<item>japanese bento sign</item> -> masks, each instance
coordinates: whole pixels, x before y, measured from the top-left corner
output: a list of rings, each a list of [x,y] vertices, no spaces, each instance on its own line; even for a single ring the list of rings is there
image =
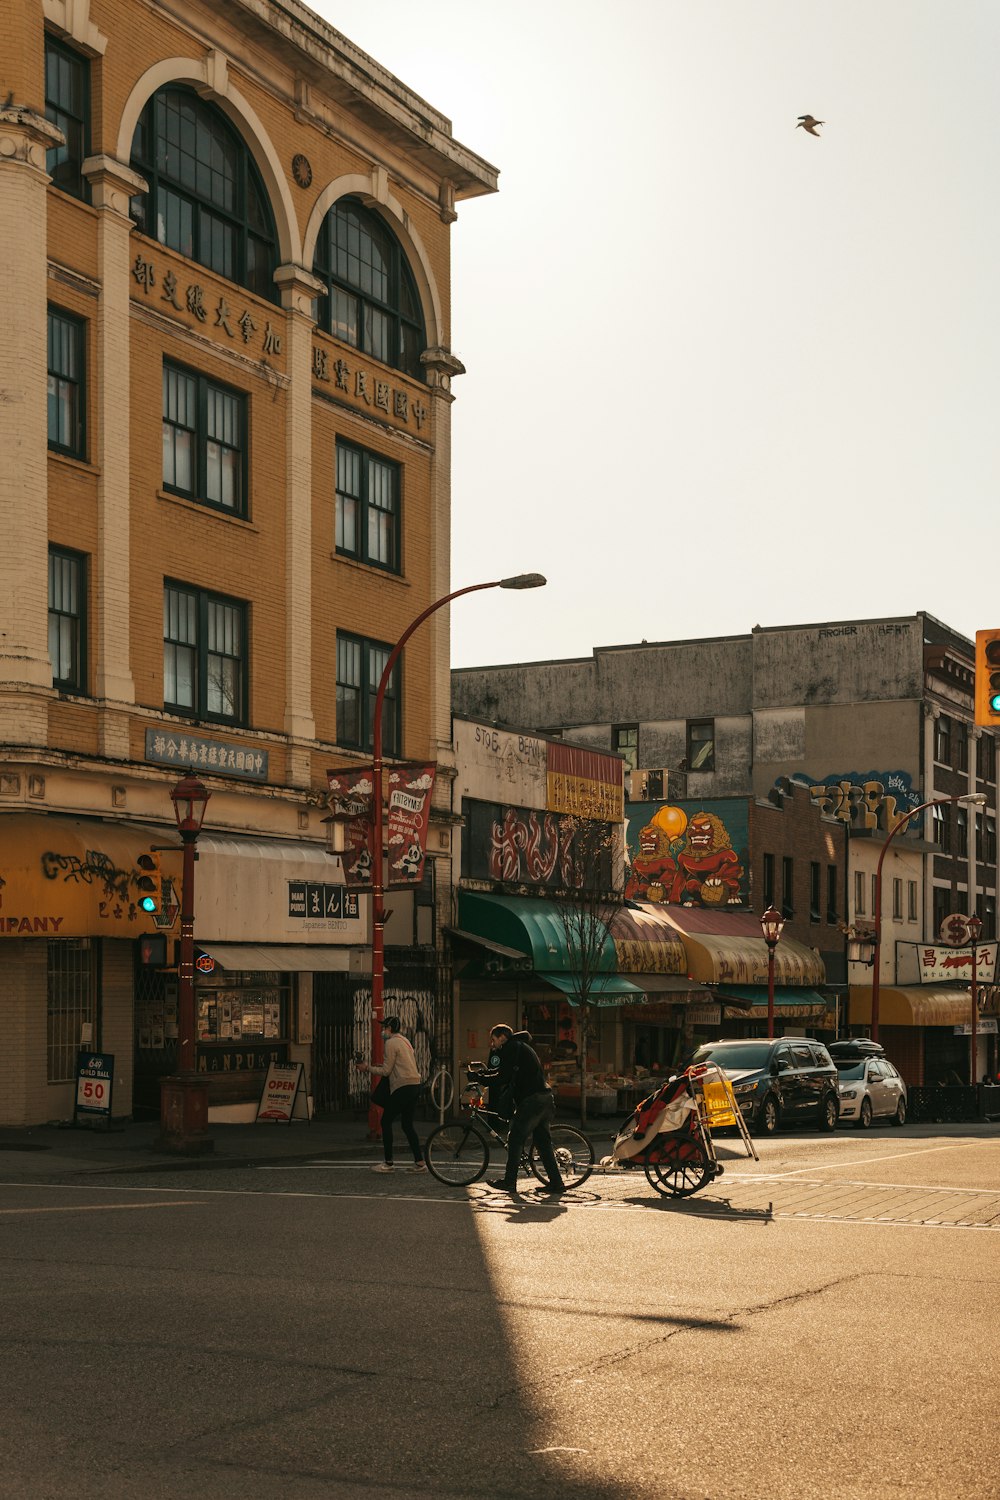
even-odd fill
[[[434,763],[393,767],[388,776],[389,795],[386,822],[388,853],[385,869],[385,885],[394,886],[419,884],[423,875],[435,771]],[[370,888],[372,881],[373,841],[373,769],[368,767],[358,771],[328,774],[331,807],[347,828],[343,858],[344,881],[349,888]]]
[[[917,948],[921,983],[961,980],[972,981],[972,947],[959,948],[922,945]],[[980,984],[993,984],[995,978],[997,951],[997,942],[991,942],[976,946],[976,979]]]
[[[87,1051],[77,1054],[75,1115],[79,1116],[102,1117],[110,1118],[111,1111],[114,1059],[113,1054],[99,1054]]]

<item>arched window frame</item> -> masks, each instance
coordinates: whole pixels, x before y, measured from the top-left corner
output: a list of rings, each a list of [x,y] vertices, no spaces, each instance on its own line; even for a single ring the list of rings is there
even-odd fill
[[[385,220],[365,207],[358,199],[350,196],[338,200],[327,213],[317,237],[313,273],[327,289],[327,295],[317,299],[317,322],[322,330],[421,382],[427,378],[419,357],[426,347],[425,325],[416,281],[403,248]],[[343,224],[343,210],[357,218],[360,231],[371,239],[377,236],[388,251],[388,294],[383,298],[359,282],[337,273],[334,238],[335,230]],[[345,301],[355,304],[353,319],[342,317]],[[379,325],[387,334],[382,348],[372,331]]]
[[[131,164],[148,182],[148,193],[132,199],[132,214],[142,231],[208,269],[276,304],[281,297],[273,278],[278,262],[277,236],[271,204],[260,174],[245,141],[221,110],[181,83],[171,83],[153,93],[141,112],[133,140]],[[193,188],[163,166],[158,144],[157,111],[174,94],[200,112],[211,128],[235,147],[234,206],[229,210]],[[190,244],[174,243],[162,226],[162,214],[168,194],[191,211]],[[233,263],[230,268],[213,258],[210,233],[214,226],[232,231]],[[260,211],[259,217],[252,214],[252,199],[255,194]],[[211,162],[198,163],[210,171]]]

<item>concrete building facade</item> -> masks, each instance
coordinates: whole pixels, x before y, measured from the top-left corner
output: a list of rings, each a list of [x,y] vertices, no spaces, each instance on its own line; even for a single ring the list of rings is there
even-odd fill
[[[922,1000],[899,979],[908,972],[902,948],[934,940],[947,913],[976,911],[982,919],[984,939],[996,939],[997,847],[996,735],[973,725],[974,650],[971,642],[925,612],[908,617],[762,628],[741,636],[599,648],[587,659],[457,670],[453,674],[454,709],[485,721],[518,722],[626,754],[632,769],[653,771],[664,796],[695,802],[737,794],[777,805],[803,787],[822,813],[848,833],[849,867],[838,915],[845,924],[871,923],[875,870],[884,839],[903,813],[923,802],[977,793],[987,799],[982,807],[951,802],[923,813],[890,847],[883,869],[882,985],[902,991],[889,1003],[890,1035],[914,1083],[947,1066],[968,1077],[968,1040],[957,1032],[969,1010],[966,992],[956,987],[927,1027],[920,1022]],[[870,973],[852,963],[842,1023],[860,1029],[870,1020]],[[759,913],[768,902],[757,847],[752,906]],[[996,1062],[990,1030],[980,1040],[977,1075]],[[820,907],[826,909],[825,872],[821,874]]]
[[[0,70],[0,212],[11,233],[0,272],[3,395],[0,411],[0,888],[5,996],[1,1021],[11,1080],[0,1101],[0,1122],[15,1125],[68,1116],[73,1107],[74,1055],[80,1044],[115,1055],[116,1114],[131,1113],[140,1074],[149,1088],[173,1066],[177,991],[171,963],[179,866],[169,788],[190,767],[211,792],[198,866],[199,1058],[219,1109],[252,1098],[269,1056],[323,1065],[328,1103],[339,1100],[363,991],[368,898],[345,896],[339,864],[325,855],[326,774],[370,755],[373,696],[390,648],[417,613],[450,590],[450,386],[463,367],[451,352],[450,237],[458,201],[496,190],[496,170],[453,138],[450,122],[298,1],[32,0],[14,9]],[[439,611],[407,649],[389,691],[385,742],[391,758],[433,762],[450,740],[448,613]],[[449,836],[447,784],[441,784],[423,892],[401,891],[387,943],[423,953],[435,975],[435,919],[450,912]],[[160,929],[136,909],[136,857],[156,846],[164,867]],[[451,1001],[396,965],[396,976],[426,1016]],[[141,936],[166,936],[168,962],[140,964]]]

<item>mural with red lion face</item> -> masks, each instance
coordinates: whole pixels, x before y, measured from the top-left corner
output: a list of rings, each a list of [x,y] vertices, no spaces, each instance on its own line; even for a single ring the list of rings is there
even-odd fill
[[[625,893],[629,899],[716,908],[743,905],[748,899],[747,879],[748,809],[743,798],[725,802],[674,804],[630,803],[625,806],[628,820],[626,840],[630,863]]]

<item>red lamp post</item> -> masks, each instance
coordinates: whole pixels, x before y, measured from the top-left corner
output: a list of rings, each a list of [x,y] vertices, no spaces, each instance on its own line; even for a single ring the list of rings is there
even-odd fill
[[[879,855],[876,871],[871,1017],[871,1040],[877,1042],[879,1038],[878,1028],[879,1020],[881,928],[882,900],[882,871],[884,859],[891,842],[916,814],[933,807],[946,805],[951,803],[985,805],[987,798],[982,792],[947,796],[931,799],[905,813],[894,825],[886,837]]]
[[[170,793],[183,846],[180,955],[178,995],[178,1074],[161,1082],[161,1148],[184,1154],[197,1154],[214,1150],[214,1142],[206,1135],[207,1117],[207,1087],[197,1076],[195,1069],[194,940],[194,871],[197,843],[210,793],[192,771],[180,780]]]
[[[769,1040],[774,1038],[774,999],[775,981],[774,977],[775,949],[784,925],[784,920],[780,912],[771,907],[763,913],[760,920],[762,931],[768,950],[768,1011],[767,1016]]]
[[[529,573],[461,588],[436,600],[415,617],[394,646],[385,663],[375,698],[373,732],[373,805],[372,900],[372,1062],[379,1066],[383,1058],[381,1029],[384,1011],[384,930],[386,918],[384,899],[383,811],[382,793],[383,771],[383,708],[385,695],[392,672],[406,643],[423,622],[434,612],[464,594],[495,588],[524,589],[545,586],[546,578],[539,573]],[[369,1117],[370,1134],[375,1138],[379,1132],[379,1115],[377,1107],[372,1105]]]
[[[977,944],[982,931],[982,921],[976,913],[969,917],[968,924],[971,946],[971,1014],[970,1055],[970,1084],[975,1088],[978,1083],[978,1005],[977,982]]]

